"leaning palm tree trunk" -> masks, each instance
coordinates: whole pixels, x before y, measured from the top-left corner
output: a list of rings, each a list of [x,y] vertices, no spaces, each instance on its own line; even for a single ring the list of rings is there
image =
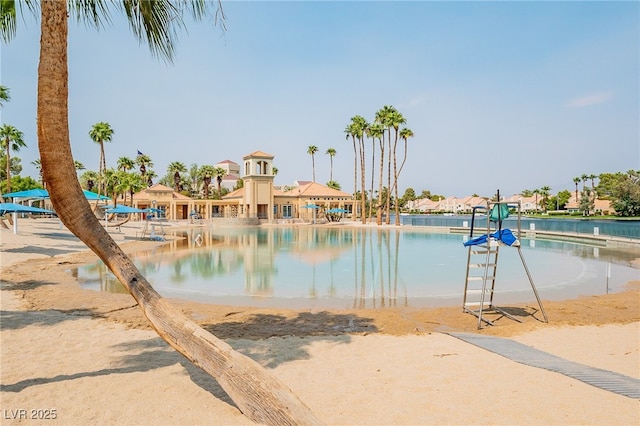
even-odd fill
[[[152,287],[127,256],[103,228],[91,210],[77,181],[69,139],[68,119],[67,18],[66,1],[42,1],[41,6],[41,47],[38,74],[38,98],[37,117],[39,148],[44,176],[48,183],[51,201],[62,222],[95,253],[99,256],[135,299],[159,335],[173,347],[196,365],[215,377],[222,387],[245,415],[254,421],[264,424],[282,425],[289,424],[319,424],[318,420],[304,404],[287,388],[253,360],[235,351],[227,344],[204,330],[166,302]]]

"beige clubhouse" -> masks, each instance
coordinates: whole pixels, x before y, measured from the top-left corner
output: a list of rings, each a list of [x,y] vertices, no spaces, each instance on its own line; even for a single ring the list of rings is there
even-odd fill
[[[179,220],[190,219],[195,212],[204,220],[226,219],[231,221],[250,224],[267,223],[308,222],[323,218],[325,211],[336,208],[346,210],[350,216],[354,203],[352,195],[314,182],[303,184],[282,190],[274,188],[273,160],[274,156],[260,151],[256,151],[243,157],[241,176],[244,182],[244,187],[227,194],[219,200],[203,199],[194,199],[179,193],[164,185],[156,184],[133,195],[133,207],[142,209],[153,208],[163,211],[168,220]]]

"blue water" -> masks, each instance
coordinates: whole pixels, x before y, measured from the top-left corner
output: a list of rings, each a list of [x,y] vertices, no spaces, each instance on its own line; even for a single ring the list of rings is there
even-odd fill
[[[466,271],[467,248],[463,246],[463,235],[430,233],[425,230],[386,230],[363,228],[292,227],[288,228],[214,229],[193,229],[181,234],[184,239],[136,256],[133,260],[151,284],[164,296],[209,303],[291,308],[377,308],[389,306],[449,306],[461,303]],[[621,291],[629,281],[640,279],[640,270],[632,268],[631,262],[640,256],[640,250],[599,248],[564,242],[523,239],[522,252],[542,300],[556,300]],[[501,247],[496,286],[496,302],[536,302],[516,248]],[[123,292],[123,288],[101,263],[77,268],[78,280],[83,286],[97,290]]]

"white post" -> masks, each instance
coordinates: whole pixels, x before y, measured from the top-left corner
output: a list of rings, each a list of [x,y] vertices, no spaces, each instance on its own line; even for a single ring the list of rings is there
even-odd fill
[[[13,233],[16,234],[17,234],[18,229],[17,220],[18,216],[17,212],[13,212],[12,217],[13,215]]]

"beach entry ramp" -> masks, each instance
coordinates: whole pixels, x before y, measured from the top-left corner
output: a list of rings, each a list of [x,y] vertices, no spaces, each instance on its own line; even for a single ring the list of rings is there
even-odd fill
[[[478,329],[482,328],[483,324],[495,325],[483,315],[489,313],[497,313],[516,321],[521,322],[520,320],[494,304],[494,296],[496,285],[496,277],[500,247],[509,247],[517,250],[521,261],[545,322],[549,322],[547,316],[521,250],[520,240],[521,230],[521,201],[514,202],[488,201],[486,206],[479,206],[473,207],[469,237],[463,244],[468,248],[463,303],[463,312],[475,315],[478,319]],[[511,229],[503,228],[503,221],[511,215],[512,209],[517,215],[517,227],[515,235]],[[485,224],[475,223],[484,219]],[[500,200],[499,190],[496,198]]]

